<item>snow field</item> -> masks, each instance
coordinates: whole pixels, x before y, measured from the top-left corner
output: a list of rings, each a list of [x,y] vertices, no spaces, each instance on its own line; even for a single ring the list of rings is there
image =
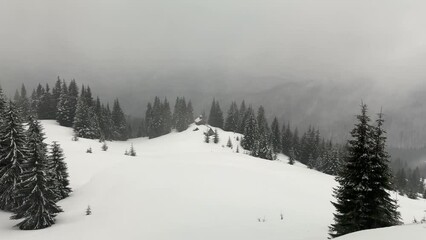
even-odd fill
[[[286,156],[280,155],[278,161],[269,161],[234,152],[238,143],[235,138],[240,135],[219,130],[220,143],[204,143],[205,126],[191,126],[188,130],[181,133],[173,133],[151,140],[144,138],[134,139],[124,142],[107,142],[109,149],[105,152],[101,151],[102,142],[80,138],[77,142],[71,141],[72,129],[59,126],[55,121],[42,121],[47,137],[46,142],[58,141],[63,149],[69,169],[71,186],[74,191],[70,197],[58,203],[66,211],[58,215],[56,224],[47,229],[35,231],[20,231],[12,226],[18,222],[9,220],[10,213],[0,212],[0,236],[4,239],[130,239],[181,240],[196,239],[242,239],[246,240],[271,239],[328,239],[328,225],[332,222],[332,189],[336,184],[333,177],[308,169],[303,164],[288,165]],[[423,217],[426,204],[425,200],[412,200],[398,196],[401,212],[405,222],[410,223],[415,216],[418,220]],[[138,156],[134,157],[124,155],[125,149],[129,150],[132,142]],[[233,151],[225,146],[230,136],[234,146]],[[92,215],[86,217],[85,210],[89,204],[92,209]],[[420,229],[422,225],[409,226],[406,227]],[[92,155],[85,151],[90,147],[93,151]],[[368,239],[366,238],[347,238],[351,239]],[[199,127],[199,131],[192,130]],[[282,213],[284,219],[279,218]]]

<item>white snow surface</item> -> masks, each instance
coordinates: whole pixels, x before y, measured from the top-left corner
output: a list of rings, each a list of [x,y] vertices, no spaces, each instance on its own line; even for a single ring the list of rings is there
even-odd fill
[[[59,126],[55,121],[42,121],[47,137],[46,142],[58,141],[63,149],[69,169],[71,185],[73,192],[70,197],[58,203],[65,212],[58,215],[56,224],[49,228],[35,231],[21,231],[14,227],[20,220],[9,220],[10,213],[0,211],[0,239],[28,239],[35,240],[62,239],[66,240],[85,239],[104,239],[196,240],[239,239],[249,240],[290,239],[300,239],[309,240],[328,239],[328,227],[331,223],[334,210],[332,203],[332,188],[337,185],[333,177],[308,169],[303,164],[288,165],[286,156],[280,155],[278,161],[271,161],[255,158],[242,153],[235,153],[240,135],[219,130],[220,144],[204,143],[203,133],[207,128],[203,126],[192,126],[186,131],[179,133],[175,132],[155,139],[139,138],[126,141],[107,142],[109,149],[105,152],[101,151],[102,142],[80,138],[77,142],[71,141],[72,129]],[[400,227],[366,231],[346,236],[342,239],[399,239],[409,236],[413,239],[421,239],[426,236],[425,225],[409,225]],[[426,208],[426,200],[413,200],[397,195],[403,219],[406,223],[411,223],[414,217],[419,220],[424,216]],[[124,151],[130,149],[132,143],[137,153],[137,157],[125,156]],[[232,141],[235,149],[225,147],[229,136]],[[92,215],[86,217],[85,210],[89,204],[92,210]],[[93,151],[92,155],[85,151],[90,147]],[[397,235],[403,231],[407,232],[406,235]],[[370,236],[377,235],[385,238]]]

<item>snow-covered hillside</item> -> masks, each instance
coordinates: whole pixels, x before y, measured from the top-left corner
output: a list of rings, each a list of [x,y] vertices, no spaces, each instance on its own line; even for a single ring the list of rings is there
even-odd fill
[[[410,224],[408,225],[400,226],[385,228],[377,229],[362,231],[346,235],[335,239],[342,240],[390,240],[413,239],[424,239],[426,235],[426,224]]]
[[[254,240],[265,239],[328,239],[328,227],[332,220],[334,209],[330,203],[332,199],[332,188],[336,184],[333,177],[311,170],[300,164],[288,165],[286,157],[280,156],[281,161],[270,161],[254,158],[244,154],[235,152],[237,134],[219,131],[220,144],[204,143],[205,126],[192,126],[185,132],[171,134],[151,140],[144,138],[130,140],[126,142],[107,142],[109,149],[105,152],[101,151],[101,143],[95,140],[81,139],[77,142],[71,141],[72,129],[59,126],[53,121],[43,121],[48,142],[58,141],[64,150],[70,173],[71,186],[74,191],[71,196],[58,204],[66,211],[57,217],[57,223],[50,228],[36,231],[21,231],[12,227],[18,222],[9,220],[10,213],[0,212],[0,239],[73,239],[148,239],[163,240],[234,239]],[[398,196],[402,216],[405,222],[410,223],[414,218],[421,219],[426,209],[426,200],[412,200]],[[394,228],[399,229],[417,229],[413,234],[420,233],[424,236],[424,225]],[[132,142],[137,153],[137,157],[125,156],[124,152],[129,149]],[[342,239],[363,239],[363,232]],[[234,150],[224,147],[230,136],[234,146]],[[92,215],[86,217],[85,210],[89,204],[92,209]],[[93,151],[92,155],[85,151],[90,147]]]

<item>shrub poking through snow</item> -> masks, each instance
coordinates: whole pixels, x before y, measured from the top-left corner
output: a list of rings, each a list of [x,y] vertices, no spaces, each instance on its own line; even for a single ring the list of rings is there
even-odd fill
[[[130,151],[127,153],[131,156],[136,156],[136,153],[134,149],[133,144],[131,144]]]
[[[216,130],[215,128],[213,141],[216,145],[219,141],[219,137],[217,129]]]
[[[126,149],[124,153],[124,155],[128,156],[129,154],[128,150]]]
[[[75,135],[72,137],[72,141],[78,141],[79,139],[77,135]]]
[[[90,206],[89,204],[86,210],[86,216],[93,214],[92,213],[92,211]]]
[[[226,144],[227,147],[232,149],[233,147],[230,137],[228,139],[227,146]]]
[[[101,147],[102,151],[107,151],[108,150],[108,146],[105,141],[104,143],[103,141],[103,145]]]
[[[90,146],[86,151],[86,153],[92,153],[92,148]]]

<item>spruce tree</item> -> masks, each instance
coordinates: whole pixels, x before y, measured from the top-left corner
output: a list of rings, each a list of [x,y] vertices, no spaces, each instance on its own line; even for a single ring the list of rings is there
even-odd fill
[[[219,141],[219,137],[217,129],[215,129],[214,134],[213,141],[216,145]]]
[[[64,156],[63,151],[59,144],[55,141],[52,143],[49,156],[50,162],[49,170],[52,176],[51,177],[54,182],[55,190],[59,197],[58,201],[59,200],[63,199],[69,196],[72,191],[69,185],[69,179],[68,169],[66,164],[64,160]]]
[[[69,117],[70,121],[71,121],[69,126],[71,127],[73,123],[74,120],[77,103],[78,102],[79,92],[78,87],[75,80],[73,79],[70,83],[68,88],[69,104]]]
[[[241,104],[239,109],[239,113],[237,127],[237,132],[241,134],[245,133],[244,132],[245,124],[247,119],[245,118],[247,109],[245,103],[244,99]]]
[[[138,123],[138,128],[137,137],[145,137],[146,135],[146,126],[145,119],[141,119],[139,125]]]
[[[299,160],[300,158],[300,150],[301,152],[300,145],[300,141],[298,133],[298,129],[297,126],[292,134],[291,147],[293,150],[295,158]]]
[[[69,113],[70,109],[68,108],[69,102],[69,98],[68,89],[66,84],[64,80],[61,85],[61,88],[59,96],[59,100],[57,105],[56,118],[57,122],[62,126],[70,126],[70,122],[72,125],[72,121],[69,118]]]
[[[17,183],[19,183],[19,179],[24,169],[23,165],[27,157],[26,138],[21,117],[14,103],[10,102],[5,111],[3,121],[0,130],[0,209],[5,210],[13,210],[17,205],[16,193]]]
[[[113,109],[111,114],[112,124],[113,124],[112,131],[112,135],[114,140],[127,140],[128,135],[127,132],[127,125],[125,116],[120,106],[118,99],[117,98],[114,102]]]
[[[291,132],[290,125],[291,124],[287,123],[287,128],[284,123],[283,125],[281,133],[282,134],[281,141],[282,147],[281,145],[282,152],[284,155],[289,156],[290,154],[290,150],[292,147],[292,139],[293,137]]]
[[[223,128],[224,121],[223,114],[220,107],[219,102],[214,99],[213,100],[210,111],[208,122],[208,124],[212,126],[212,127]]]
[[[369,212],[373,214],[371,217],[372,221],[367,228],[378,228],[396,225],[401,223],[400,218],[400,214],[397,210],[397,205],[396,200],[392,199],[389,192],[393,190],[392,181],[393,176],[389,167],[389,155],[386,151],[386,133],[383,127],[384,120],[382,112],[380,112],[376,121],[376,125],[373,130],[372,139],[373,137],[371,164],[371,176],[370,174],[371,189],[368,193],[367,197]]]
[[[192,102],[193,101],[189,100],[187,105],[186,108],[186,112],[187,126],[193,123],[194,123],[194,119],[193,110]]]
[[[136,150],[135,152],[134,148],[132,143],[129,151],[128,154],[131,156],[136,156]]]
[[[152,106],[152,108],[150,112],[150,120],[148,130],[148,135],[150,139],[155,138],[161,136],[163,132],[164,120],[162,110],[162,104],[159,98],[160,97],[155,97],[154,102]]]
[[[60,78],[58,75],[57,81],[56,81],[54,86],[52,90],[52,95],[51,104],[54,109],[53,118],[54,119],[56,118],[58,105],[60,98],[61,91],[62,87],[62,83]]]
[[[21,93],[20,93],[18,101],[17,100],[16,105],[19,109],[23,118],[24,119],[25,119],[29,116],[30,112],[30,103],[28,98],[26,89],[24,84],[22,84],[21,89]]]
[[[50,226],[55,223],[55,216],[62,211],[60,207],[56,205],[55,201],[59,198],[54,191],[54,186],[49,186],[49,166],[46,151],[46,146],[43,142],[44,139],[42,129],[37,120],[33,120],[31,119],[29,124],[28,137],[28,158],[24,165],[24,171],[20,176],[20,180],[17,186],[16,196],[19,200],[20,205],[13,209],[15,213],[10,219],[25,219],[16,225],[23,230],[32,230],[45,228]]]
[[[112,140],[113,136],[113,127],[114,125],[112,119],[112,114],[108,102],[106,106],[106,108],[102,103],[101,106],[101,111],[99,119],[99,127],[101,130],[101,135],[102,133],[104,139],[107,140]]]
[[[152,121],[153,121],[153,115],[152,104],[149,102],[148,101],[147,108],[145,114],[145,124],[147,136],[150,137]]]
[[[88,94],[87,89],[86,91],[83,85],[82,89],[82,93],[77,104],[76,112],[75,114],[73,127],[75,132],[78,137],[93,139],[100,137],[100,132],[99,121],[98,116],[95,111],[97,106],[91,106],[93,100],[92,99],[91,94]]]
[[[269,126],[265,116],[265,111],[263,107],[264,106],[260,106],[257,113],[257,117],[258,129],[259,133],[264,134],[268,136],[269,136],[270,132]]]
[[[239,114],[237,104],[234,102],[232,102],[229,110],[228,111],[227,116],[225,121],[224,130],[226,131],[230,131],[237,132],[238,128]]]
[[[163,135],[167,134],[171,132],[172,124],[172,115],[169,102],[168,101],[166,97],[164,100],[164,101],[161,106],[162,110],[161,112],[163,121],[162,121],[163,123],[162,128],[161,135]],[[186,125],[188,125],[187,122]],[[185,117],[187,117],[186,115]]]
[[[275,117],[271,125],[271,140],[272,148],[274,153],[280,153],[281,151],[282,144],[281,139],[281,133],[279,127],[278,119]]]
[[[232,149],[233,147],[233,145],[230,137],[229,136],[227,143],[226,147],[227,145],[227,147]]]
[[[251,107],[247,110],[247,116],[244,117],[248,120],[246,121],[244,132],[244,137],[242,138],[241,145],[244,149],[248,150],[252,150],[254,147],[256,140],[258,136],[258,125],[256,119],[256,118]]]
[[[173,127],[179,132],[181,132],[187,129],[188,125],[188,115],[186,115],[186,102],[184,98],[180,98],[178,97],[175,104],[173,116]]]
[[[74,120],[73,126],[75,134],[79,137],[83,137],[86,138],[90,128],[89,124],[89,108],[83,98],[83,96],[81,96],[77,104],[75,117]],[[82,89],[84,92],[84,85]]]
[[[400,222],[395,201],[391,199],[388,191],[391,190],[389,169],[387,165],[388,157],[384,149],[385,143],[384,132],[382,128],[383,120],[380,115],[376,127],[370,126],[370,119],[367,113],[367,106],[362,103],[361,110],[361,114],[357,116],[358,123],[356,123],[354,128],[351,132],[352,138],[349,142],[349,150],[347,159],[342,169],[336,178],[339,186],[334,189],[334,195],[337,201],[332,203],[336,209],[334,216],[334,222],[330,227],[330,237],[337,237],[349,233],[362,230],[395,225]]]
[[[2,126],[2,124],[4,117],[6,106],[6,99],[3,93],[3,91],[0,85],[0,126]]]

